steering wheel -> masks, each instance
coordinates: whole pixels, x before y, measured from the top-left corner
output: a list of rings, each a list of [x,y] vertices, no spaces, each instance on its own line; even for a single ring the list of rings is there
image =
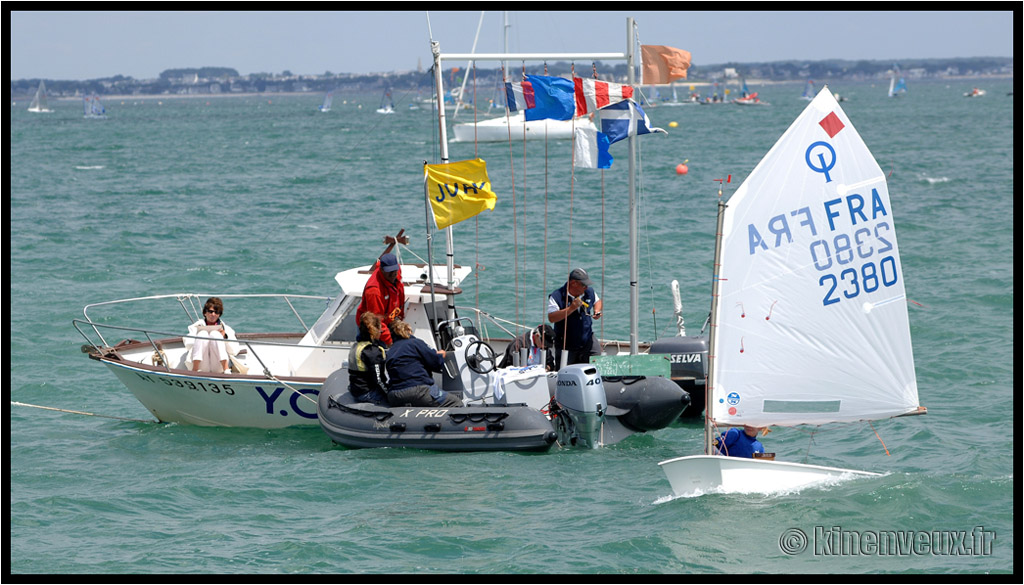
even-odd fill
[[[465,355],[467,364],[471,370],[479,374],[488,374],[496,369],[496,357],[493,348],[488,344],[481,340],[474,340],[466,348]]]

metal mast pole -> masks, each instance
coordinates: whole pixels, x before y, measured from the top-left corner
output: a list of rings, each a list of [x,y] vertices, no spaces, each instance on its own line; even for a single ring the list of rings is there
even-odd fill
[[[719,288],[721,273],[721,254],[724,219],[726,205],[722,200],[720,187],[719,195],[714,262],[713,269],[709,343],[708,368],[708,376],[705,387],[705,454],[714,455],[713,434],[712,428],[713,420],[713,386],[715,382],[715,377],[714,373],[717,359],[717,343]]]
[[[431,41],[431,48],[433,56],[437,106],[439,110],[438,118],[440,142],[440,156],[442,164],[447,164],[449,160],[444,99],[443,98],[443,76],[441,68],[441,55],[439,41]],[[454,249],[452,227],[445,228],[446,236],[446,265],[448,272],[448,289],[454,290]],[[454,310],[454,295],[448,295],[447,319],[452,321],[455,317]]]
[[[630,355],[638,355],[638,310],[639,304],[638,271],[638,218],[635,186],[636,136],[630,135],[628,139],[629,157],[629,173],[628,177],[629,199],[629,215],[630,307]],[[632,18],[627,18],[627,83],[631,86],[635,86],[634,53],[634,22]]]

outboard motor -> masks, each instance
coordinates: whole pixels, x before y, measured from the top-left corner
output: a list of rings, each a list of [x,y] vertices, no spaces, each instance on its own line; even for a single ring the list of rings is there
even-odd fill
[[[601,435],[607,409],[607,401],[601,377],[596,367],[588,364],[575,364],[563,368],[558,372],[554,399],[557,409],[556,427],[560,443],[595,448],[601,446]]]
[[[690,336],[660,338],[651,344],[649,354],[670,354],[671,379],[682,389],[690,395],[690,404],[682,413],[681,418],[694,418],[700,416],[705,406],[705,389],[707,374],[708,338],[699,336]]]

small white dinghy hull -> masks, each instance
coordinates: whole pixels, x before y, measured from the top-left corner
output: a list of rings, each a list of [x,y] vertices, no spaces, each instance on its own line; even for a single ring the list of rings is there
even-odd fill
[[[676,496],[698,495],[706,493],[756,493],[767,494],[794,490],[820,483],[860,477],[877,477],[881,474],[853,470],[762,459],[754,459],[720,456],[699,455],[676,458],[660,462],[660,466],[666,475]]]

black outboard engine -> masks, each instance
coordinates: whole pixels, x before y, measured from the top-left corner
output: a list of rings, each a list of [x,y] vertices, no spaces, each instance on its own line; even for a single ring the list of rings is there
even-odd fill
[[[676,384],[690,395],[690,404],[683,412],[680,418],[696,418],[702,414],[705,406],[705,389],[707,374],[708,338],[699,336],[684,336],[658,339],[652,343],[649,352],[651,354],[670,354],[671,378]]]

